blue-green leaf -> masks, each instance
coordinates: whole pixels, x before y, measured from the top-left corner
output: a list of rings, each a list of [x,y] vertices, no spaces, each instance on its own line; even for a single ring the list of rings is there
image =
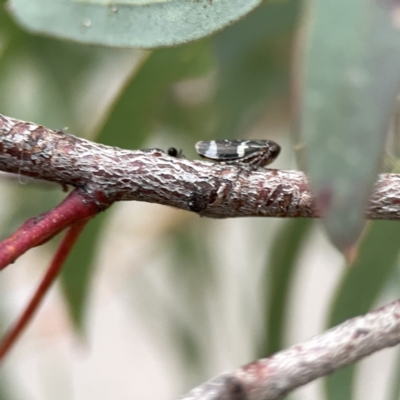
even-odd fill
[[[364,212],[380,163],[384,139],[388,130],[389,118],[394,108],[400,81],[400,31],[398,27],[397,2],[388,2],[357,0],[320,0],[311,3],[307,23],[310,28],[309,42],[304,44],[304,72],[300,85],[302,95],[297,112],[300,124],[300,131],[305,142],[309,177],[318,202],[325,216],[324,223],[332,241],[340,250],[350,248],[358,238],[364,225]]]
[[[129,1],[92,4],[88,2],[76,2],[69,0],[11,0],[10,9],[20,24],[30,31],[86,43],[106,45],[116,47],[130,47],[151,48],[176,45],[195,40],[207,36],[241,18],[260,4],[262,0],[202,0],[190,1],[184,0],[158,1],[143,5]]]

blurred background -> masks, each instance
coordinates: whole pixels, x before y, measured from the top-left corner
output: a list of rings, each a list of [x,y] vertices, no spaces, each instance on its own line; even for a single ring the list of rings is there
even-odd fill
[[[400,227],[387,221],[368,225],[356,264],[349,267],[340,253],[329,243],[317,221],[257,218],[221,220],[206,219],[188,212],[152,204],[128,202],[116,204],[90,223],[32,324],[0,369],[0,400],[99,400],[106,399],[171,400],[215,375],[304,340],[351,317],[395,299],[399,294],[398,241]],[[296,169],[295,150],[301,145],[289,137],[290,74],[294,40],[300,12],[300,1],[268,1],[244,19],[209,38],[179,47],[149,51],[100,48],[29,35],[14,24],[2,6],[0,10],[0,113],[110,145],[131,149],[155,147],[182,149],[188,159],[197,158],[193,144],[200,140],[239,138],[270,139],[279,143],[283,149],[273,168]],[[397,348],[381,352],[356,365],[294,392],[291,399],[399,399],[399,357]],[[65,196],[59,186],[7,174],[0,174],[0,238],[4,239],[27,219],[56,206]],[[0,274],[0,332],[4,332],[22,310],[49,263],[60,238],[29,252]]]

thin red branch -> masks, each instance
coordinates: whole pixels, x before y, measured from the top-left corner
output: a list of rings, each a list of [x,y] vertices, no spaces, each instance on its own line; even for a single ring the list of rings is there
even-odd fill
[[[52,210],[29,220],[23,225],[12,235],[0,243],[0,271],[7,266],[28,250],[43,243],[68,227],[82,220],[93,217],[100,212],[99,206],[84,193],[80,190],[73,190],[61,204]]]
[[[277,399],[298,387],[356,361],[372,353],[387,347],[396,345],[400,343],[400,299],[365,315],[351,319],[336,327],[303,343],[295,345],[268,358],[255,361],[232,372],[220,375],[208,382],[194,389],[179,400],[272,400]]]
[[[4,358],[14,344],[27,326],[29,322],[38,308],[48,290],[58,275],[66,259],[88,220],[87,219],[77,223],[69,228],[64,237],[54,257],[41,282],[24,311],[15,324],[6,335],[0,345],[0,364],[4,359]]]

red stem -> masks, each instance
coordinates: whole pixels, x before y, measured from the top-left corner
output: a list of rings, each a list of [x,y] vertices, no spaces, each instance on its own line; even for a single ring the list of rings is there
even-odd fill
[[[0,364],[4,359],[4,358],[11,348],[16,342],[19,337],[28,324],[43,299],[49,288],[55,280],[72,248],[89,219],[77,223],[69,228],[60,244],[58,249],[54,257],[41,282],[24,311],[15,324],[5,336],[0,344]]]
[[[70,226],[81,221],[94,216],[101,211],[95,200],[86,196],[80,189],[76,189],[66,197],[62,203],[52,210],[43,214],[38,217],[32,218],[26,222],[13,234],[4,241],[0,243],[0,270],[5,268],[28,250],[47,241],[60,232]],[[103,208],[110,205],[105,204]]]

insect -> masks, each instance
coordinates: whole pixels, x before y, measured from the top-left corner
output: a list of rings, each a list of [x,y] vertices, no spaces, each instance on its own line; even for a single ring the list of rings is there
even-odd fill
[[[172,147],[170,147],[169,149],[168,147],[167,153],[169,156],[177,158],[186,158],[183,154],[182,149],[178,150],[176,148]]]
[[[256,169],[267,165],[271,163],[276,159],[280,152],[280,146],[274,142],[269,140],[216,140],[212,141],[201,141],[196,143],[195,147],[197,152],[201,157],[228,164],[240,164],[247,165],[252,169]]]

